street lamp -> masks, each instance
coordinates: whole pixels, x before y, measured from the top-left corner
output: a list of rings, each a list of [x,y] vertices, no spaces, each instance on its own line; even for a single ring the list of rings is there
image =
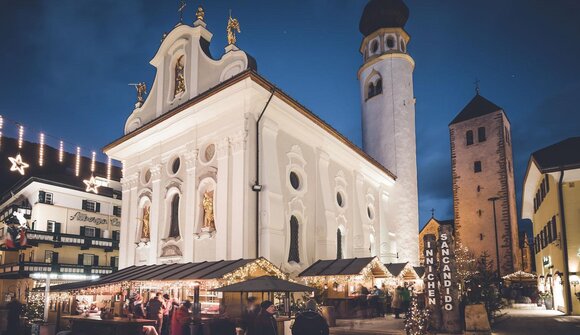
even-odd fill
[[[496,262],[498,281],[498,285],[500,281],[500,274],[499,255],[499,251],[497,231],[497,226],[496,213],[495,202],[500,199],[498,196],[494,196],[496,197],[491,197],[487,200],[492,202],[493,210],[494,225],[495,233],[495,238],[496,258]]]

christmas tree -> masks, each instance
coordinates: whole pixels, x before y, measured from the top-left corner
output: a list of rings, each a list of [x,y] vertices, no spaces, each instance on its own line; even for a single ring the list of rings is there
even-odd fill
[[[412,296],[410,306],[406,313],[405,326],[405,330],[408,335],[423,335],[427,334],[427,329],[429,324],[430,314],[429,309],[420,309],[418,306],[417,296]]]

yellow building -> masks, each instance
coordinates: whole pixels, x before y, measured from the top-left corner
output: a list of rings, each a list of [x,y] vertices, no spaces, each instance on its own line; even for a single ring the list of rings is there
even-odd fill
[[[534,247],[536,270],[541,279],[539,290],[552,292],[554,308],[566,313],[580,315],[580,302],[578,297],[575,293],[579,291],[580,260],[580,137],[573,137],[534,152],[531,156],[524,181],[522,199],[522,218],[531,219],[533,223]]]

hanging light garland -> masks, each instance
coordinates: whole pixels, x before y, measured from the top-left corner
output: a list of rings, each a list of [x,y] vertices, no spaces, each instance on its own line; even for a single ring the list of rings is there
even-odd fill
[[[2,116],[0,114],[0,150],[2,146],[2,136],[3,126],[4,120]]]
[[[18,136],[18,154],[14,157],[8,157],[8,158],[12,165],[10,169],[10,171],[18,171],[21,175],[25,175],[25,169],[29,167],[29,166],[30,165],[23,161],[20,151],[22,148],[23,142],[24,128],[21,124],[19,127]]]
[[[76,149],[76,153],[75,170],[75,175],[78,177],[80,173],[80,165],[81,155],[81,151],[80,147],[77,146]]]
[[[63,162],[64,156],[64,143],[61,139],[59,142],[59,147],[58,160],[61,164]]]
[[[44,133],[40,133],[39,138],[39,162],[38,160],[39,166],[43,166],[44,162],[44,147],[45,137]]]

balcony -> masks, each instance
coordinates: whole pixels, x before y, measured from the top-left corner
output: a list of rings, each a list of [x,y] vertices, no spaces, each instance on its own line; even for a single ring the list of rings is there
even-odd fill
[[[77,246],[81,248],[81,250],[86,250],[90,248],[102,248],[107,252],[111,252],[115,250],[119,250],[119,241],[110,238],[90,237],[78,235],[57,233],[33,230],[29,230],[27,234],[28,245],[34,246],[38,246],[38,244],[43,243],[53,244],[55,249],[66,245],[69,246]]]
[[[102,276],[119,270],[115,267],[107,266],[90,266],[74,264],[60,264],[54,263],[34,262],[22,261],[22,262],[0,265],[0,279],[12,279],[29,277],[30,273],[57,273],[67,275],[97,275]]]

